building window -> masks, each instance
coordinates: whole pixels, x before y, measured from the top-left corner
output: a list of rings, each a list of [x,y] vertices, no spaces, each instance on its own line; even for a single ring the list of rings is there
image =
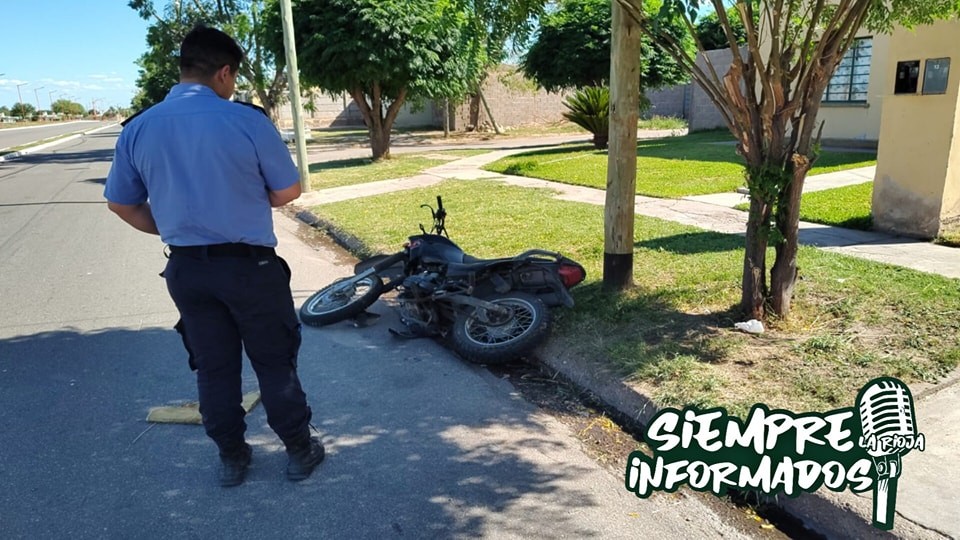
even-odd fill
[[[872,38],[857,38],[842,59],[827,87],[822,101],[830,103],[863,103],[867,101],[867,92],[872,54]]]
[[[926,59],[924,73],[923,94],[942,94],[946,93],[949,70],[950,58],[941,58],[937,59]]]

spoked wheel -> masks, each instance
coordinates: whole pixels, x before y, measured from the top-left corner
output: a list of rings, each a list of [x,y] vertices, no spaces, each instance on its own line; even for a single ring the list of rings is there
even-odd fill
[[[545,339],[549,321],[549,311],[540,299],[530,294],[519,292],[511,292],[488,297],[483,299],[506,309],[501,313],[481,308],[475,308],[459,314],[455,319],[452,337],[452,344],[455,351],[462,357],[471,362],[488,364],[499,364],[508,362],[528,353]]]
[[[310,296],[301,307],[300,314],[301,321],[306,324],[314,326],[320,326],[330,324],[348,319],[359,314],[376,301],[383,289],[383,283],[377,274],[359,278],[355,276],[338,280]]]

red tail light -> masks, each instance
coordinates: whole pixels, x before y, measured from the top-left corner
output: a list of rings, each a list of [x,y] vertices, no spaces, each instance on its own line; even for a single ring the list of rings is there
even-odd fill
[[[583,281],[586,276],[585,270],[578,265],[568,264],[561,264],[558,273],[563,284],[568,289],[569,289]]]

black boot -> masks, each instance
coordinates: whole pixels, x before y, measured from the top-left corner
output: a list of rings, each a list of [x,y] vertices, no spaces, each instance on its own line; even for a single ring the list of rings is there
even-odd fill
[[[310,437],[306,439],[302,439],[298,441],[287,444],[287,451],[289,459],[286,472],[288,480],[293,481],[300,481],[309,477],[317,465],[323,461],[325,454],[324,447],[318,439]]]
[[[220,457],[222,465],[220,476],[220,485],[223,487],[232,487],[242,484],[252,458],[252,448],[247,444],[243,442],[243,446],[220,451]]]

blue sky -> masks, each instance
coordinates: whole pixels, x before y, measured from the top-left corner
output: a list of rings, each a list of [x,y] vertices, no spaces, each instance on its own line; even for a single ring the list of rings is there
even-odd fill
[[[126,5],[128,0],[1,0],[0,4],[3,8],[0,25],[0,105],[10,106],[18,101],[16,84],[27,83],[19,88],[23,101],[36,107],[38,97],[41,109],[48,109],[50,101],[69,97],[90,109],[93,100],[97,100],[97,108],[104,109],[110,106],[129,106],[134,93],[138,69],[134,62],[146,49],[145,38],[148,24]]]

